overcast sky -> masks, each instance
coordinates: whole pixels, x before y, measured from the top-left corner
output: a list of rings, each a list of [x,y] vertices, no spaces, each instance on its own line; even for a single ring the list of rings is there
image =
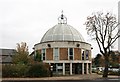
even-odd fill
[[[118,14],[118,1],[120,0],[0,0],[0,48],[6,48],[15,49],[16,47],[16,43],[26,42],[28,44],[29,50],[30,52],[34,51],[32,49],[34,45],[34,44],[39,43],[42,37],[46,32],[49,29],[55,25],[59,23],[57,19],[61,14],[62,9],[64,11],[64,15],[66,16],[68,20],[67,23],[72,26],[80,32],[83,36],[86,42],[91,43],[93,47],[92,53],[93,53],[92,57],[95,57],[96,54],[99,53],[97,46],[97,44],[93,41],[91,41],[87,35],[84,24],[86,20],[86,17],[90,15],[94,12],[100,11],[107,12],[111,12],[117,16]]]

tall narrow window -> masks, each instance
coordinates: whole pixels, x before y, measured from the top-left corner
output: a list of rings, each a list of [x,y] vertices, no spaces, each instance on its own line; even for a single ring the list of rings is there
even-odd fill
[[[90,59],[89,58],[89,52],[90,51],[86,50],[86,60]]]
[[[45,49],[42,49],[42,60],[43,60],[47,59],[45,57],[46,54]]]
[[[68,52],[69,56],[69,60],[73,60],[73,56],[74,52],[73,54],[73,48],[69,48],[69,54]]]
[[[58,48],[54,48],[54,60],[59,60],[59,49]]]
[[[82,51],[82,60],[84,60],[84,51]]]

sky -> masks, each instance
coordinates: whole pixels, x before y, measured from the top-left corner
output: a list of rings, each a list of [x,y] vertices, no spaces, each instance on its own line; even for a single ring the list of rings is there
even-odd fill
[[[41,39],[48,29],[49,29],[58,24],[58,18],[61,14],[62,9],[63,10],[63,14],[67,17],[67,24],[71,25],[72,26],[79,31],[84,38],[86,42],[91,43],[93,48],[92,53],[92,57],[95,57],[99,52],[99,50],[97,45],[98,44],[94,42],[96,41],[92,41],[87,34],[86,28],[84,24],[86,20],[87,16],[91,15],[92,13],[100,11],[105,12],[110,12],[116,15],[117,17],[118,13],[118,1],[120,0],[0,0],[0,48],[15,49],[17,43],[26,42],[29,48],[29,51],[32,52],[33,50],[34,45],[40,42],[41,40]],[[113,48],[116,49],[117,49],[117,47]],[[114,44],[117,45],[117,43]]]

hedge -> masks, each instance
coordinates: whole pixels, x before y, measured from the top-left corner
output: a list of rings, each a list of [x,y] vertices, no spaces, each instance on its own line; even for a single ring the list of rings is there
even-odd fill
[[[27,74],[29,74],[26,76],[33,77],[43,77],[51,75],[50,74],[49,69],[48,69],[42,64],[35,64],[31,66],[30,66],[29,70]]]
[[[47,65],[44,64],[35,64],[31,65],[17,64],[12,65],[14,64],[11,65],[7,64],[6,65],[2,65],[2,77],[42,77],[49,76],[50,72],[49,73],[49,68],[45,66]]]

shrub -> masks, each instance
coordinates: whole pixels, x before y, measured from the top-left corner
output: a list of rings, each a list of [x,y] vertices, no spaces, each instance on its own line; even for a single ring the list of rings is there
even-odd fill
[[[119,68],[118,75],[119,77],[120,75],[120,70]]]
[[[29,76],[30,77],[42,77],[49,76],[50,72],[49,71],[49,65],[47,65],[42,63],[39,63],[30,65],[19,64],[15,64],[9,65],[11,64],[2,65],[2,77],[25,77]]]
[[[109,75],[120,75],[119,73],[120,73],[119,71],[109,71]]]
[[[16,73],[15,66],[11,65],[2,65],[2,77],[12,77],[16,75]]]
[[[17,64],[16,66],[15,64],[16,76],[14,77],[26,77],[26,74],[28,70],[29,70],[27,65],[21,64]]]
[[[45,66],[44,64],[34,64],[32,65],[31,65],[27,74],[29,77],[42,77],[49,76],[49,71]]]
[[[19,64],[14,65],[16,64],[12,65],[8,64],[10,65],[3,65],[2,68],[2,77],[25,77],[28,70],[28,66],[27,65]]]

